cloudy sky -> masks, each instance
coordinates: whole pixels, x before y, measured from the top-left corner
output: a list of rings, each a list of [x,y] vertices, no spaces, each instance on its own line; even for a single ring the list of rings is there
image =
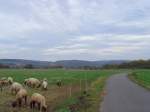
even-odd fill
[[[66,59],[98,60],[123,59],[146,59],[150,58],[150,1],[148,0],[0,0],[0,58],[15,58],[24,59],[45,60],[52,61]]]

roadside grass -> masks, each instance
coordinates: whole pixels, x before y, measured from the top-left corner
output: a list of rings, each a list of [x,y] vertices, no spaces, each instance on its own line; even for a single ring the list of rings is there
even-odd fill
[[[74,95],[71,97],[67,99],[59,105],[58,106],[56,111],[54,112],[72,112],[69,110],[69,106],[73,105],[78,109],[74,112],[99,112],[100,108],[100,103],[102,100],[105,94],[106,94],[104,90],[106,80],[107,80],[109,76],[113,75],[113,74],[121,72],[121,71],[117,70],[119,71],[111,70],[113,71],[106,70],[108,71],[103,71],[103,72],[100,77],[99,77],[89,85],[88,86],[87,95],[86,97],[83,93],[83,91],[79,93]],[[80,104],[79,96],[80,98],[81,96],[85,96],[85,102],[82,101],[83,104]]]
[[[30,97],[32,93],[37,92],[42,94],[46,97],[48,108],[48,112],[70,112],[68,108],[69,105],[78,103],[79,102],[78,97],[82,95],[84,90],[89,90],[87,91],[89,95],[90,96],[86,97],[87,101],[90,105],[88,107],[84,108],[81,107],[77,112],[85,112],[85,108],[87,112],[97,112],[97,108],[98,110],[101,98],[101,94],[103,90],[103,88],[105,84],[105,80],[110,76],[115,73],[121,72],[118,70],[74,70],[54,69],[0,69],[0,78],[3,77],[9,77],[9,76],[13,77],[15,81],[22,83],[24,83],[23,82],[25,78],[34,77],[40,79],[47,78],[49,83],[48,89],[47,91],[43,91],[39,88],[34,89],[26,87],[25,87],[28,91]],[[10,94],[10,92],[9,87],[5,87],[3,91],[1,92],[0,93],[0,111],[7,112],[33,112],[30,108],[25,106],[21,108],[13,109],[10,107],[11,103],[15,98],[15,96]],[[63,85],[61,88],[57,87],[56,84],[56,80],[59,80],[58,79],[62,81]],[[34,112],[39,112],[36,110]]]
[[[133,70],[133,72],[128,75],[131,80],[144,87],[148,89],[149,91],[150,89],[150,70],[146,69],[148,70]]]

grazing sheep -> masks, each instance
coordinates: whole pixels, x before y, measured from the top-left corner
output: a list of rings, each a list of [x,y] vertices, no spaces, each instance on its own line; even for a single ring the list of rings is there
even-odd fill
[[[61,80],[57,80],[56,85],[59,87],[63,86],[62,85],[62,81]]]
[[[28,83],[29,85],[29,79],[25,79],[24,81],[24,85],[29,86]]]
[[[41,86],[41,82],[39,80],[35,78],[28,78],[30,79],[25,79],[24,84],[30,87],[34,87],[32,88],[36,87],[39,88]]]
[[[3,89],[3,85],[4,87],[3,83],[2,79],[1,81],[0,79],[0,86],[1,92]]]
[[[9,81],[7,80],[0,80],[0,87],[2,92],[3,87],[9,85]]]
[[[31,109],[34,109],[36,104],[38,105],[38,108],[40,111],[41,112],[41,111],[46,112],[47,110],[46,100],[45,97],[38,93],[34,93],[31,97],[30,106]]]
[[[16,95],[16,100],[12,102],[12,107],[14,107],[14,108],[18,105],[20,108],[22,104],[22,101],[23,99],[26,106],[27,102],[27,95],[28,95],[26,90],[24,89],[20,89]]]
[[[48,82],[47,81],[43,81],[41,86],[42,86],[43,91],[44,90],[47,90]]]
[[[5,78],[7,77],[3,77],[2,79],[1,77],[0,83],[0,87],[8,86],[9,85],[13,83],[13,79],[11,77]]]
[[[12,94],[14,94],[15,93],[16,95],[18,91],[24,87],[20,84],[21,83],[15,82],[11,85],[11,88],[10,89]]]
[[[7,80],[0,80],[0,82],[2,86],[6,86],[9,85],[9,81]]]
[[[7,79],[10,85],[11,84],[13,83],[13,78],[12,77],[8,77],[8,79]]]
[[[30,79],[25,79],[24,81],[24,85],[28,86],[28,82],[29,84],[28,80]]]
[[[8,80],[4,80],[3,82],[3,86],[8,86],[10,84]]]

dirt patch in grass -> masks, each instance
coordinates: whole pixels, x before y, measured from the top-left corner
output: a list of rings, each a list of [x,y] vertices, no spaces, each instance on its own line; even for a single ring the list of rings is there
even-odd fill
[[[68,99],[62,104],[60,105],[64,105],[61,108],[56,111],[57,112],[98,112],[100,107],[100,102],[102,101],[103,95],[106,93],[102,90],[104,90],[104,86],[106,81],[109,76],[110,75],[105,75],[107,76],[100,77],[89,85],[88,91],[85,94],[82,90],[82,93],[75,95]],[[70,110],[68,109],[71,108]],[[73,111],[70,111],[71,110]]]
[[[80,91],[80,87],[77,85],[67,85],[60,87],[60,88],[56,86],[53,86],[49,87],[47,91],[43,91],[40,89],[33,89],[26,87],[26,89],[27,89],[29,93],[28,102],[28,106],[24,106],[20,108],[13,109],[11,106],[11,102],[15,99],[15,95],[10,94],[9,87],[5,88],[4,88],[2,92],[0,92],[0,112],[2,111],[5,112],[32,112],[32,111],[29,107],[29,103],[30,97],[32,93],[37,92],[45,96],[46,98],[47,103],[48,107],[48,112],[53,112],[56,108],[57,105],[61,103],[64,99],[66,99],[70,97],[71,93],[70,92],[70,88],[72,88],[71,92],[73,93],[71,94],[75,93],[79,92]],[[36,112],[37,112],[37,110],[33,111]]]

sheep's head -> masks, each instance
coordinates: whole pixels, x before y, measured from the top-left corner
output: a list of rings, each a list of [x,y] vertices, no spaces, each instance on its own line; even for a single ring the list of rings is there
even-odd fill
[[[17,107],[17,101],[12,101],[11,105],[13,108]]]
[[[42,111],[45,112],[47,112],[47,105],[43,105],[42,107]]]
[[[25,79],[24,84],[25,85],[27,85],[27,79]]]
[[[60,87],[62,86],[62,81],[60,80],[59,79],[56,83],[57,86]]]
[[[13,82],[11,81],[9,81],[10,86]]]

